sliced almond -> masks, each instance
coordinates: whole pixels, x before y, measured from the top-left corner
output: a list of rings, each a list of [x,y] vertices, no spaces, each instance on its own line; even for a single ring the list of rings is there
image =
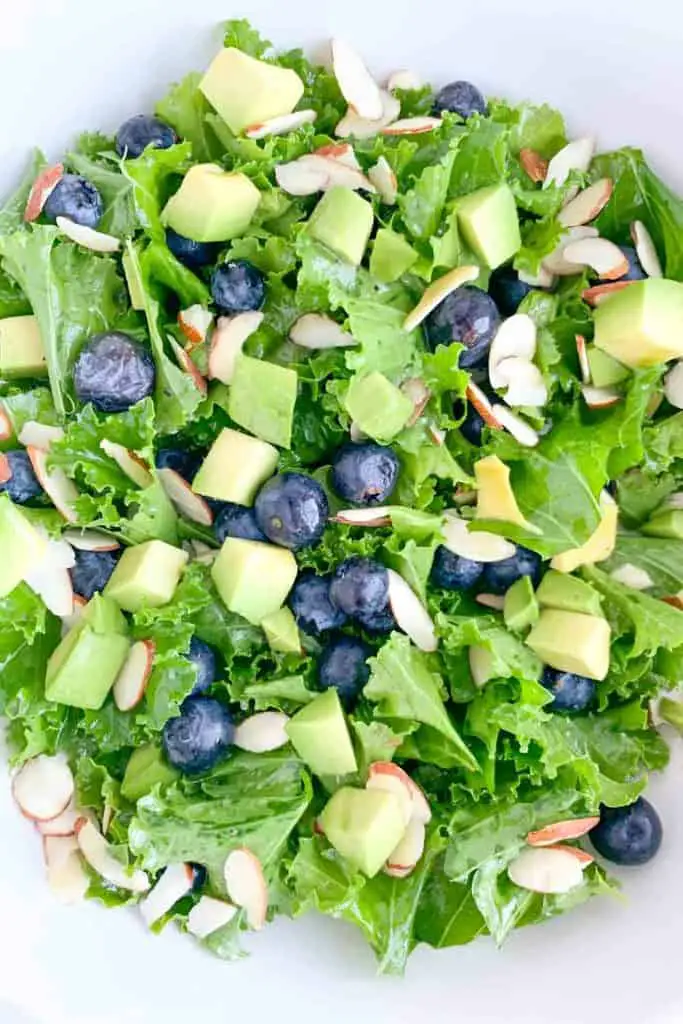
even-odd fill
[[[438,639],[436,635],[433,622],[427,610],[403,577],[392,569],[388,569],[389,584],[388,593],[389,605],[399,628],[411,639],[420,650],[427,652],[435,651],[438,646]]]
[[[497,420],[501,423],[502,427],[506,430],[522,445],[526,447],[534,447],[539,444],[540,439],[539,435],[528,423],[515,413],[505,406],[495,403],[492,407],[493,414]]]
[[[366,785],[366,789],[376,789],[391,793],[399,800],[406,828],[414,815],[415,810],[412,785],[412,781],[404,770],[391,762],[375,762],[370,765]]]
[[[468,651],[468,658],[470,670],[474,684],[478,689],[482,689],[487,682],[494,677],[492,655],[488,649],[478,645],[471,645]]]
[[[142,489],[149,487],[153,482],[153,477],[147,465],[141,457],[117,442],[113,442],[105,438],[100,443],[100,447],[108,457],[115,461],[124,474]]]
[[[611,296],[635,283],[635,281],[617,281],[609,283],[605,283],[585,289],[582,293],[583,300],[591,306],[596,307]]]
[[[489,532],[469,530],[467,521],[452,513],[447,513],[444,519],[443,533],[445,546],[456,555],[475,561],[486,563],[495,563],[514,556],[516,549],[515,545],[503,537]]]
[[[343,164],[351,169],[360,171],[361,167],[356,157],[353,147],[350,143],[339,143],[337,144],[330,144],[315,150],[314,155],[320,157],[324,157]]]
[[[362,117],[350,106],[345,115],[335,128],[335,136],[340,137],[353,137],[359,139],[366,139],[375,137],[382,129],[396,120],[400,114],[400,103],[398,99],[385,89],[381,91],[382,102],[382,114],[379,119],[373,120]]]
[[[26,447],[34,447],[45,451],[49,450],[51,444],[62,440],[64,436],[64,432],[62,428],[44,424],[30,420],[25,422],[17,437],[20,443]]]
[[[419,116],[410,118],[399,119],[381,129],[381,134],[389,136],[407,136],[431,132],[440,127],[442,123],[441,119],[437,117],[425,116]]]
[[[575,337],[580,373],[583,384],[588,385],[591,383],[591,374],[590,365],[588,360],[586,344],[585,338],[578,333]]]
[[[550,848],[542,848],[526,847],[508,867],[508,875],[513,883],[530,891],[545,894],[564,894],[583,883],[583,873],[579,859],[564,850],[557,850]]]
[[[83,899],[89,887],[89,879],[83,865],[75,837],[46,837],[44,841],[44,854],[48,884],[53,895],[64,905],[71,905]]]
[[[548,397],[547,387],[540,371],[534,364],[523,358],[515,357],[503,360],[497,367],[497,375],[506,381],[507,389],[505,396],[506,403],[514,408],[527,407],[542,407],[546,404]]]
[[[578,847],[564,844],[558,844],[551,847],[546,847],[546,849],[559,850],[567,853],[578,861],[581,867],[584,872],[589,866],[595,862],[595,858],[590,854]]]
[[[634,221],[630,227],[630,232],[636,251],[637,256],[643,270],[649,277],[663,278],[663,269],[653,240],[649,231],[642,221]]]
[[[417,328],[436,307],[449,295],[458,288],[477,279],[480,272],[477,266],[462,266],[453,269],[428,286],[418,303],[404,320],[403,329],[408,332]]]
[[[156,650],[155,644],[150,640],[140,640],[133,644],[113,686],[113,695],[115,704],[120,711],[128,711],[135,707],[142,699],[151,674]]]
[[[111,235],[100,232],[86,226],[77,223],[66,217],[60,216],[56,218],[56,225],[64,235],[72,241],[82,247],[95,252],[104,253],[118,252],[121,247],[121,240]]]
[[[74,780],[73,775],[65,758],[61,756],[40,755],[25,762],[14,776],[12,782],[12,795],[20,810],[25,817],[35,821],[47,821],[61,815],[69,805],[74,794]]]
[[[95,530],[84,530],[66,529],[62,536],[64,540],[68,542],[70,546],[78,550],[96,552],[112,551],[120,549],[120,543],[114,538]]]
[[[178,473],[168,466],[157,471],[159,479],[166,494],[178,512],[191,521],[204,526],[212,526],[214,517],[212,509],[206,500],[200,495],[194,492],[188,482]]]
[[[520,163],[524,171],[533,182],[538,183],[544,182],[546,178],[548,170],[548,161],[535,151],[529,148],[522,148],[519,154]]]
[[[612,194],[613,188],[613,181],[608,178],[603,178],[577,194],[560,212],[557,219],[559,223],[566,227],[575,227],[587,224],[594,220],[606,206]]]
[[[225,901],[203,895],[187,916],[187,931],[199,939],[204,939],[219,929],[230,923],[238,912],[237,907]]]
[[[609,574],[615,581],[636,590],[645,590],[654,586],[654,582],[649,573],[641,568],[630,563],[626,563],[614,570]]]
[[[286,732],[286,726],[289,720],[288,716],[282,712],[272,711],[265,711],[251,716],[244,721],[236,728],[233,741],[234,745],[243,750],[255,753],[262,753],[276,750],[286,745],[290,741]]]
[[[197,388],[202,394],[206,394],[208,389],[207,382],[192,359],[189,352],[185,349],[169,334],[168,339],[177,361],[180,368],[192,378],[193,382]]]
[[[50,866],[59,867],[64,863],[71,853],[78,851],[78,845],[74,834],[67,836],[44,836],[43,841],[43,854],[46,866]]]
[[[111,884],[119,888],[139,893],[146,892],[149,888],[149,880],[145,872],[137,868],[130,872],[115,858],[108,843],[94,824],[85,817],[81,817],[76,824],[76,834],[81,854],[94,871]]]
[[[426,833],[425,823],[413,818],[410,821],[402,838],[389,857],[384,870],[388,874],[393,877],[406,877],[413,871],[423,854],[425,845]]]
[[[386,88],[389,92],[393,92],[397,90],[407,91],[420,89],[422,86],[422,81],[419,75],[414,71],[407,69],[400,69],[391,73],[387,81]]]
[[[0,401],[0,441],[8,440],[13,435],[13,427],[9,416],[3,407]]]
[[[376,507],[340,510],[330,517],[331,521],[353,526],[376,527],[383,527],[391,525],[391,507],[374,506]]]
[[[600,278],[608,280],[615,280],[628,272],[629,268],[628,260],[616,244],[604,238],[590,238],[571,242],[563,249],[563,257],[570,263],[592,268]]]
[[[509,382],[502,378],[498,372],[498,367],[503,361],[514,357],[529,361],[533,360],[536,351],[537,337],[537,329],[534,320],[526,314],[515,314],[503,321],[495,335],[490,346],[488,364],[489,380],[493,388],[502,388]]]
[[[665,396],[671,405],[679,409],[683,409],[683,360],[676,362],[666,375],[664,382],[664,392]]]
[[[229,898],[237,906],[244,909],[250,927],[257,931],[262,928],[266,920],[268,905],[268,890],[260,861],[247,847],[234,849],[227,857],[224,867],[224,878]]]
[[[212,337],[208,366],[210,379],[217,379],[226,384],[231,384],[234,375],[237,358],[241,352],[245,342],[259,327],[263,320],[263,313],[256,311],[246,311],[230,317],[220,317]]]
[[[428,824],[432,817],[432,812],[428,801],[421,787],[416,784],[410,776],[407,776],[408,782],[412,797],[412,807],[411,820],[415,820],[424,824]]]
[[[679,594],[661,597],[660,600],[672,607],[673,607],[679,610],[683,610],[683,596],[680,592]]]
[[[63,812],[52,818],[37,821],[36,825],[41,835],[48,837],[66,837],[74,835],[76,822],[82,815],[76,808],[72,800]]]
[[[46,451],[29,445],[26,450],[36,477],[48,496],[62,516],[69,522],[76,522],[78,517],[73,507],[79,496],[77,488],[60,467],[52,467],[48,470],[47,464],[48,456]]]
[[[556,276],[572,276],[583,272],[585,268],[584,264],[570,262],[564,255],[568,245],[580,240],[599,237],[598,230],[588,225],[568,229],[563,235],[555,250],[542,261],[542,269]]]
[[[475,596],[475,600],[481,605],[497,611],[502,611],[505,603],[505,599],[503,595],[499,595],[486,593],[481,593]]]
[[[620,392],[610,388],[600,388],[589,385],[581,385],[582,394],[587,406],[592,409],[602,409],[610,407],[618,403],[623,397]]]
[[[427,430],[430,436],[431,441],[438,446],[442,446],[446,439],[446,431],[437,427],[432,423],[427,423]]]
[[[546,267],[542,265],[536,274],[532,274],[519,270],[518,275],[519,280],[533,288],[550,289],[554,287],[556,280],[555,275],[549,271]]]
[[[24,582],[41,598],[48,609],[54,615],[60,617],[68,616],[73,612],[74,602],[74,594],[71,577],[67,567],[56,565],[48,556],[31,569],[24,577]]]
[[[312,350],[319,350],[350,347],[358,344],[349,331],[344,331],[340,325],[329,317],[319,313],[308,313],[300,317],[292,326],[289,336],[291,341],[298,346]]]
[[[171,910],[178,901],[192,890],[194,879],[194,872],[191,865],[183,863],[175,863],[166,867],[159,879],[147,895],[138,905],[145,924],[150,927]]]
[[[313,153],[299,158],[299,162],[305,165],[316,165],[323,164],[327,173],[327,181],[323,189],[325,191],[334,187],[344,187],[353,190],[361,190],[371,193],[375,192],[376,188],[372,181],[358,168],[351,167],[349,163],[322,156],[318,153]]]
[[[41,214],[50,195],[64,174],[64,165],[60,163],[46,168],[39,173],[30,190],[24,213],[24,221],[28,223],[35,221]]]
[[[421,417],[431,397],[431,393],[422,379],[416,377],[405,380],[400,386],[401,392],[413,402],[414,410],[406,425],[408,427],[414,425]]]
[[[289,195],[300,196],[312,195],[327,188],[329,184],[329,167],[321,161],[305,163],[297,160],[286,164],[277,165],[275,169],[276,180],[281,189]]]
[[[180,311],[178,315],[178,324],[190,347],[198,345],[206,341],[214,320],[212,313],[198,303],[188,308]]]
[[[317,115],[313,109],[303,109],[292,113],[275,117],[264,122],[251,125],[245,129],[245,134],[249,139],[259,140],[267,137],[280,135],[297,130],[307,124],[313,123],[316,119]]]
[[[396,176],[389,163],[384,156],[380,156],[375,165],[368,170],[368,177],[376,189],[383,203],[387,205],[391,205],[395,204],[398,193],[398,184]]]
[[[373,120],[381,119],[383,108],[380,88],[355,50],[342,39],[334,38],[331,45],[333,70],[341,92],[347,102],[361,117]]]
[[[595,139],[591,137],[583,137],[569,143],[558,152],[549,162],[546,176],[544,180],[544,187],[554,184],[559,186],[563,186],[572,171],[578,171],[584,173],[588,170],[595,151]]]
[[[471,380],[467,383],[466,393],[467,397],[486,424],[494,429],[502,429],[502,423],[498,420],[493,411],[493,406],[483,391]]]
[[[526,838],[527,843],[532,846],[540,847],[553,846],[558,843],[582,837],[599,824],[600,820],[599,816],[594,816],[570,820],[565,820],[546,826],[539,830],[529,832]]]

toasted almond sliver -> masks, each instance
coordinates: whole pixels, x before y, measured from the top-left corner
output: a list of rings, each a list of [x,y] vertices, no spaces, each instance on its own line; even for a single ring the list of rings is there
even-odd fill
[[[640,221],[634,221],[631,226],[630,232],[641,267],[649,277],[663,278],[663,271],[655,245],[650,233],[644,223]]]
[[[572,171],[576,170],[582,172],[587,171],[593,158],[595,150],[595,139],[591,137],[583,137],[569,143],[550,160],[544,183],[544,187],[554,184],[560,186],[564,184]]]
[[[555,250],[543,260],[542,268],[552,274],[559,276],[571,276],[583,272],[585,265],[568,261],[564,254],[566,247],[574,241],[599,237],[598,230],[591,226],[581,226],[568,229],[564,234]]]
[[[382,103],[382,116],[376,120],[371,120],[361,117],[351,106],[335,128],[335,136],[340,137],[353,137],[357,139],[366,139],[375,137],[383,128],[396,120],[400,114],[400,101],[388,91],[382,89],[381,93]]]
[[[581,377],[583,384],[590,385],[591,381],[591,374],[590,365],[588,360],[586,344],[585,338],[578,333],[575,337],[577,353]]]
[[[615,281],[613,282],[605,283],[585,289],[582,293],[583,300],[592,307],[596,307],[601,303],[620,291],[637,282],[633,281]]]
[[[334,38],[331,45],[333,69],[341,92],[347,102],[362,117],[372,120],[381,119],[383,108],[380,88],[355,50],[342,39]]]
[[[558,216],[559,223],[566,227],[575,227],[584,225],[595,219],[606,205],[611,197],[613,189],[612,179],[604,178],[578,193],[560,212]]]
[[[440,118],[425,116],[419,116],[417,117],[400,119],[381,129],[382,134],[392,136],[409,135],[420,134],[433,131],[441,126],[442,122]]]
[[[508,875],[515,884],[530,891],[545,894],[563,894],[583,883],[583,872],[578,858],[563,850],[554,850],[550,848],[542,848],[526,847],[508,867]]]
[[[305,349],[316,350],[351,347],[357,344],[351,333],[344,330],[337,322],[322,314],[314,313],[309,313],[301,316],[291,327],[289,337],[293,343]]]
[[[120,239],[77,223],[66,217],[57,216],[56,223],[61,232],[72,241],[92,251],[103,253],[112,253],[118,251],[121,246]]]
[[[397,179],[390,165],[384,156],[380,156],[376,164],[368,170],[368,177],[376,189],[383,203],[388,205],[392,205],[396,202],[398,191]]]
[[[492,407],[493,414],[500,422],[503,428],[507,430],[520,444],[526,447],[535,447],[539,442],[540,438],[537,432],[524,420],[505,406],[495,403]]]
[[[548,397],[548,391],[542,375],[537,366],[528,360],[518,357],[513,357],[503,361],[498,367],[498,374],[507,380],[507,390],[505,396],[506,403],[514,408],[529,407],[542,407],[546,404]]]
[[[581,390],[585,401],[588,407],[594,409],[598,409],[607,408],[621,401],[622,397],[621,393],[613,389],[607,388],[600,388],[588,385],[582,385]]]
[[[323,163],[302,163],[299,159],[289,163],[277,165],[275,169],[275,176],[278,184],[283,191],[290,195],[299,196],[305,196],[312,195],[326,188],[329,181],[329,168]]]
[[[548,169],[548,161],[542,157],[534,150],[527,148],[523,148],[519,154],[520,163],[525,172],[533,182],[540,183],[544,181],[547,175]]]
[[[391,609],[397,624],[420,650],[427,652],[435,651],[438,646],[438,640],[435,633],[434,624],[426,608],[403,577],[392,569],[388,569],[389,583],[388,596]]]
[[[486,424],[494,429],[502,429],[502,424],[493,411],[493,406],[484,392],[471,380],[467,383],[466,394],[467,397]]]
[[[588,238],[572,242],[566,246],[563,252],[563,257],[570,263],[592,268],[603,280],[615,280],[627,273],[629,269],[628,261],[621,250],[615,243],[603,238]]]
[[[249,126],[245,131],[245,135],[249,138],[256,140],[262,139],[269,136],[285,134],[315,121],[317,116],[315,111],[310,109],[304,109],[289,114],[276,117],[261,123]]]
[[[386,89],[391,92],[397,90],[416,90],[422,87],[422,80],[416,72],[406,69],[401,69],[392,73],[387,80]]]
[[[479,268],[475,266],[462,266],[453,269],[428,286],[417,305],[406,317],[403,326],[404,330],[410,332],[420,325],[427,316],[452,292],[461,286],[477,279],[480,272]]]
[[[503,321],[492,341],[489,352],[488,366],[490,383],[493,388],[503,388],[507,382],[501,378],[498,369],[503,361],[514,357],[529,361],[533,360],[536,350],[537,327],[533,319],[526,314],[514,314]]]

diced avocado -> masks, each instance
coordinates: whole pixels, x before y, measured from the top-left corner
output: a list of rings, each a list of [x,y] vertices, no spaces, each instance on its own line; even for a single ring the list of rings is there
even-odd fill
[[[599,595],[589,584],[582,580],[564,573],[549,569],[545,574],[536,592],[537,600],[542,608],[546,607],[598,616],[602,616],[602,609]]]
[[[236,135],[246,128],[282,115],[291,113],[303,95],[304,85],[300,77],[292,70],[258,60],[236,48],[228,47],[218,53],[199,84],[199,89]]]
[[[31,314],[0,319],[0,376],[7,378],[44,376],[47,371],[44,349],[37,318]]]
[[[537,623],[540,613],[537,599],[529,576],[522,576],[508,590],[505,595],[503,612],[506,625],[509,629],[515,632],[522,632]]]
[[[172,783],[179,777],[179,773],[167,763],[161,749],[152,744],[148,744],[134,750],[127,764],[121,786],[121,793],[127,799],[134,802],[151,791],[158,784],[164,785]]]
[[[248,506],[252,505],[257,492],[265,481],[274,473],[278,459],[277,449],[261,440],[225,427],[216,439],[194,478],[192,487],[195,492],[221,500]]]
[[[521,247],[521,236],[515,198],[508,185],[502,183],[483,188],[458,200],[457,207],[457,218],[463,237],[479,258],[493,270],[514,256]]]
[[[357,789],[342,786],[332,797],[320,815],[320,824],[328,840],[338,853],[369,878],[374,877],[382,868],[406,831],[400,800],[394,793],[378,789]]]
[[[683,510],[678,510],[673,509],[665,511],[660,511],[656,513],[645,523],[641,527],[641,532],[648,536],[664,538],[679,539],[683,539]]]
[[[373,276],[385,283],[390,283],[399,279],[418,260],[418,254],[401,235],[387,228],[380,228],[374,241],[370,258],[370,271]]]
[[[104,594],[114,600],[124,610],[133,612],[145,607],[158,607],[170,602],[183,569],[188,559],[188,554],[178,548],[159,540],[152,540],[126,549],[118,563],[104,590]]]
[[[81,621],[86,622],[97,634],[118,634],[126,636],[128,632],[128,624],[117,603],[112,598],[96,592],[81,612]]]
[[[270,649],[276,652],[301,653],[301,641],[296,621],[292,612],[288,607],[283,607],[261,619],[260,627],[264,630]]]
[[[377,441],[389,442],[405,427],[413,412],[413,403],[390,381],[380,372],[374,371],[364,376],[357,375],[352,378],[344,401],[346,410],[355,424],[366,434]]]
[[[336,186],[325,193],[313,212],[308,223],[308,231],[313,238],[325,245],[341,259],[356,266],[360,265],[371,233],[374,219],[372,206],[354,191],[346,187]]]
[[[599,388],[608,387],[621,383],[628,378],[630,373],[629,369],[595,346],[587,346],[586,353],[592,382],[594,386]]]
[[[671,359],[683,357],[683,284],[671,280],[651,278],[630,284],[601,303],[594,311],[594,345],[630,368],[642,368],[664,363]]]
[[[357,763],[345,716],[336,690],[331,688],[321,694],[294,715],[286,725],[286,732],[297,753],[315,774],[321,776],[345,775],[357,771]]]
[[[132,308],[136,310],[144,310],[146,305],[146,297],[138,260],[132,251],[132,244],[129,240],[124,249],[122,259],[122,264],[124,275],[130,298]]]
[[[228,397],[228,413],[237,424],[263,440],[284,448],[290,448],[293,418],[298,389],[298,376],[295,370],[240,354],[236,361],[234,374]]]
[[[526,644],[548,665],[558,670],[580,674],[596,680],[602,680],[606,677],[609,667],[610,643],[610,626],[605,618],[561,610],[545,608],[541,612],[539,620],[526,639]]]
[[[481,519],[500,520],[518,525],[526,529],[535,529],[523,516],[518,506],[510,481],[510,469],[496,456],[489,456],[477,461],[474,465],[474,470],[477,488],[477,496],[476,517]]]
[[[551,561],[551,568],[566,573],[572,572],[580,566],[594,564],[605,560],[610,557],[614,550],[616,543],[618,520],[618,507],[607,491],[603,491],[600,497],[600,503],[602,511],[602,518],[594,533],[585,544],[580,547],[563,552],[553,557]]]
[[[225,541],[211,568],[212,576],[222,600],[228,609],[242,616],[253,624],[260,624],[265,617],[278,610],[283,604],[297,576],[297,563],[290,550],[274,545],[229,537]]]
[[[493,655],[491,651],[487,648],[479,645],[471,645],[468,651],[468,657],[471,675],[476,687],[480,689],[491,679],[495,677]]]
[[[0,550],[2,554],[0,561],[0,597],[4,597],[12,591],[44,557],[47,548],[46,541],[12,501],[6,493],[1,493],[0,498]]]
[[[162,221],[181,235],[199,242],[213,242],[226,241],[243,234],[253,218],[261,198],[260,192],[247,176],[239,172],[226,172],[216,164],[197,164],[188,171],[179,189],[168,202],[162,214]]]
[[[128,654],[129,646],[126,621],[115,602],[97,593],[86,607],[80,620],[67,634],[52,654],[47,664],[45,695],[48,700],[78,708],[96,710],[101,708]]]

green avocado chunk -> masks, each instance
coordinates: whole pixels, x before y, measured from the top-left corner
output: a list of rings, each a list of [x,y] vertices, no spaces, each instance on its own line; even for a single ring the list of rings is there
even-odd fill
[[[374,216],[372,206],[355,192],[349,188],[337,186],[327,191],[317,205],[308,223],[308,231],[311,236],[326,246],[341,259],[355,266],[360,265],[372,230]]]
[[[286,731],[296,751],[314,774],[321,776],[345,775],[357,771],[357,763],[344,713],[336,690],[329,689],[317,697],[293,716],[286,726]]]
[[[261,198],[261,193],[247,176],[239,172],[226,172],[216,164],[197,164],[188,171],[179,189],[168,202],[162,214],[162,221],[179,234],[198,242],[217,242],[226,241],[243,234],[253,218]]]
[[[646,523],[641,526],[641,532],[648,536],[672,539],[683,539],[683,510],[672,509],[672,510],[656,512]]]
[[[418,254],[401,235],[387,228],[379,228],[374,241],[370,258],[370,271],[373,276],[384,283],[391,283],[399,279],[418,260]]]
[[[514,632],[521,632],[534,625],[538,620],[540,612],[533,586],[528,576],[522,576],[509,588],[505,595],[503,613],[506,626]]]
[[[301,641],[296,621],[292,612],[288,607],[283,607],[261,619],[261,626],[272,651],[287,653],[301,653]]]
[[[557,670],[575,673],[600,681],[605,678],[609,669],[610,641],[610,627],[605,618],[555,609],[543,608],[539,620],[530,633],[525,642],[546,664]]]
[[[378,873],[399,843],[405,831],[405,821],[400,801],[396,795],[385,790],[342,787],[331,798],[320,815],[320,824],[329,842],[351,864],[371,879]]]
[[[153,540],[130,547],[125,550],[103,592],[126,611],[133,612],[145,607],[159,607],[170,602],[180,578],[181,573],[188,559],[188,554],[178,548],[159,540]]]
[[[7,378],[44,376],[47,371],[44,349],[37,318],[31,314],[0,319],[0,376]]]
[[[464,238],[474,251],[477,257],[493,270],[514,256],[521,247],[521,237],[516,204],[513,193],[507,184],[502,183],[485,187],[458,200],[456,208],[458,223]]]
[[[236,361],[234,376],[230,388],[228,402],[228,413],[237,424],[264,441],[285,448],[290,448],[293,419],[298,389],[298,376],[295,370],[241,354]]]
[[[260,625],[264,618],[281,608],[296,578],[297,564],[292,552],[285,548],[260,542],[227,537],[211,569],[212,578],[226,607],[256,625]]]
[[[121,793],[127,799],[134,802],[149,792],[158,784],[169,784],[173,782],[179,777],[179,773],[165,761],[162,749],[150,743],[134,750],[127,764],[121,786]]]
[[[46,541],[9,497],[5,492],[0,497],[0,550],[2,554],[0,561],[0,597],[4,597],[14,589],[42,559],[46,551]]]
[[[246,128],[292,112],[303,95],[304,84],[296,72],[255,58],[234,47],[226,47],[218,53],[199,84],[199,89],[227,124],[233,133],[238,134]]]
[[[602,616],[602,610],[599,594],[586,582],[568,574],[551,569],[546,572],[536,592],[536,596],[541,607],[546,607],[598,616]]]
[[[253,505],[256,494],[262,485],[274,473],[278,459],[277,448],[256,438],[225,427],[214,442],[193,480],[192,489],[197,493],[221,500],[247,506]]]
[[[356,375],[351,380],[344,402],[346,410],[355,424],[367,435],[379,442],[389,442],[405,427],[413,412],[413,403],[392,383],[380,372],[374,371],[364,376]]]
[[[665,363],[671,359],[683,357],[683,284],[676,281],[655,278],[635,282],[601,302],[594,312],[594,345],[625,366],[633,368],[644,368]]]

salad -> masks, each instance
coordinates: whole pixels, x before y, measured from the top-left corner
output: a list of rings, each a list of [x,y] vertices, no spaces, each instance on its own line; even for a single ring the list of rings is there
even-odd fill
[[[115,134],[84,133],[57,165],[36,150],[28,174],[0,211],[0,703],[12,753],[14,799],[43,841],[48,886],[65,903],[93,897],[108,906],[134,905],[155,932],[172,921],[221,958],[239,958],[243,939],[276,915],[327,914],[357,924],[386,972],[401,973],[414,946],[455,947],[485,934],[501,945],[510,933],[619,889],[609,866],[649,862],[662,842],[662,822],[644,795],[650,774],[667,766],[668,746],[656,725],[683,726],[675,693],[683,668],[683,208],[635,148],[597,154],[594,138],[569,138],[561,114],[545,105],[511,105],[459,80],[435,91],[404,69],[380,86],[348,43],[333,40],[330,67],[315,66],[298,50],[278,54],[244,21],[232,21],[206,73],[187,75],[149,113],[132,115]]]

